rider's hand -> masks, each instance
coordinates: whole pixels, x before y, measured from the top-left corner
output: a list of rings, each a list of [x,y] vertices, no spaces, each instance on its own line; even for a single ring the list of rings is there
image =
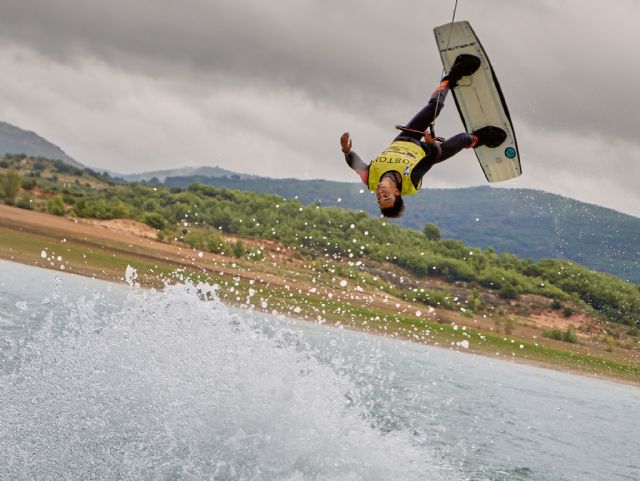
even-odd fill
[[[344,132],[340,138],[340,140],[341,148],[343,153],[348,154],[351,150],[352,145],[352,141],[349,132]]]

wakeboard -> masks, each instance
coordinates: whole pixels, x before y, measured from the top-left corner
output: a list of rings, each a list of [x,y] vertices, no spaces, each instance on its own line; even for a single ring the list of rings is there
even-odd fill
[[[434,28],[436,40],[445,71],[448,72],[458,55],[464,53],[475,55],[480,58],[481,64],[478,70],[471,75],[460,79],[457,87],[451,90],[466,130],[469,134],[476,129],[489,125],[502,128],[507,134],[505,141],[496,148],[481,146],[474,149],[477,158],[488,182],[500,182],[520,176],[522,172],[519,152],[514,130],[506,103],[495,73],[487,55],[468,21],[458,21]]]

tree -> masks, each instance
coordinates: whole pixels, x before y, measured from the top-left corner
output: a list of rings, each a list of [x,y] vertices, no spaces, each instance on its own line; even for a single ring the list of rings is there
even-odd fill
[[[5,174],[0,174],[0,194],[3,198],[6,205],[13,205],[20,187],[22,179],[15,169],[11,169]]]
[[[234,257],[238,258],[242,257],[245,253],[245,250],[244,245],[241,240],[237,240],[233,245],[232,249],[232,253]]]
[[[164,229],[166,225],[166,221],[164,217],[160,213],[156,212],[147,212],[144,217],[144,222],[148,225],[154,228],[159,230]]]
[[[423,234],[430,240],[439,240],[441,237],[440,231],[438,227],[436,225],[432,224],[426,224],[423,229]]]
[[[47,209],[49,213],[60,216],[63,216],[65,212],[65,205],[62,197],[59,195],[54,197],[48,201],[47,205]]]
[[[518,292],[516,288],[511,284],[510,283],[506,283],[500,288],[499,292],[499,296],[503,298],[504,299],[516,299],[518,296]]]
[[[183,239],[186,244],[195,249],[205,249],[206,245],[206,241],[204,233],[200,230],[194,229],[189,232],[185,235]]]
[[[35,179],[31,178],[25,178],[21,180],[21,185],[24,190],[31,190],[36,187],[36,183]]]
[[[123,219],[128,217],[129,212],[129,208],[126,204],[121,201],[117,201],[112,207],[112,210],[111,214],[114,218]]]
[[[25,209],[31,210],[33,209],[33,205],[32,200],[29,195],[25,193],[19,197],[15,205],[20,208]]]

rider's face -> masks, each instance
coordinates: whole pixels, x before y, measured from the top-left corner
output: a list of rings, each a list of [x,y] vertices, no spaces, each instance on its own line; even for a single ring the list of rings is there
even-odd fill
[[[394,205],[397,195],[399,195],[399,191],[397,187],[394,183],[390,182],[383,182],[385,181],[379,183],[376,189],[376,195],[378,202],[378,204],[381,209],[391,207]]]

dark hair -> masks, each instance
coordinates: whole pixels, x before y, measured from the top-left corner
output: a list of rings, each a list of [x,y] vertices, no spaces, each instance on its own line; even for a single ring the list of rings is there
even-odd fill
[[[383,216],[390,218],[397,218],[403,215],[404,209],[404,202],[401,196],[397,194],[394,204],[390,207],[380,209]]]

